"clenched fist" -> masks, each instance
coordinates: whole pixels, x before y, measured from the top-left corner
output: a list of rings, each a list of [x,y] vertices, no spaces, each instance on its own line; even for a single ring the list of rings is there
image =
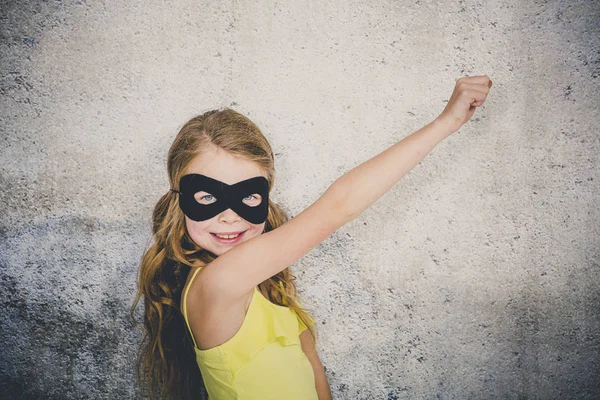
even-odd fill
[[[483,105],[490,90],[492,85],[492,80],[486,75],[481,76],[463,77],[457,80],[454,90],[444,110],[437,119],[447,125],[454,133],[472,117],[477,107]]]

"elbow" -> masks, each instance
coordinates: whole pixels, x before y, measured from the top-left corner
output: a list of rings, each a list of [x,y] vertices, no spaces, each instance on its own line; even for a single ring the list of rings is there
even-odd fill
[[[350,200],[350,194],[345,190],[343,186],[336,181],[330,188],[328,191],[331,191],[331,206],[332,214],[336,219],[340,221],[339,226],[351,221],[360,215],[355,213],[352,208],[352,204]]]
[[[352,186],[348,180],[347,175],[341,177],[332,185],[335,195],[335,208],[338,213],[345,222],[346,223],[355,219],[362,213],[359,194],[358,195],[356,190],[352,190]]]

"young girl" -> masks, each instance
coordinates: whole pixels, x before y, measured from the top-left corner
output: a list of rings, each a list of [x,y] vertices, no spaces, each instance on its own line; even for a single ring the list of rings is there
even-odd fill
[[[138,291],[131,313],[143,295],[145,336],[138,361],[138,379],[146,380],[150,398],[173,399],[201,398],[207,391],[209,399],[320,399],[332,399],[323,367],[315,350],[315,323],[298,301],[293,277],[289,266],[346,223],[354,219],[393,186],[440,142],[461,127],[485,101],[493,82],[486,76],[460,77],[445,109],[434,121],[337,179],[317,201],[291,220],[269,197],[274,181],[274,159],[271,147],[257,126],[244,116],[230,109],[210,111],[187,122],[176,137],[168,153],[168,174],[171,187],[155,207],[153,214],[154,244],[145,252],[140,265]]]

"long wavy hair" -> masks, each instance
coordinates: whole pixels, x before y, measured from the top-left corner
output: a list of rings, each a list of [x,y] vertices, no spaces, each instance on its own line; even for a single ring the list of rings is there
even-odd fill
[[[140,347],[136,365],[136,379],[141,390],[146,390],[151,399],[179,400],[197,398],[202,395],[206,398],[206,391],[196,360],[191,336],[181,312],[181,294],[189,273],[194,268],[205,266],[217,257],[207,250],[200,248],[191,238],[186,229],[184,215],[179,208],[177,194],[168,189],[155,206],[152,216],[152,228],[154,241],[144,253],[139,266],[138,289],[130,314],[134,320],[135,309],[143,296],[144,307],[143,320],[144,336]],[[245,116],[229,108],[209,111],[188,121],[180,130],[168,152],[167,170],[171,188],[178,190],[179,179],[184,175],[191,161],[212,145],[235,155],[257,163],[266,172],[270,192],[274,182],[274,157],[270,145],[258,127]],[[317,333],[308,313],[298,302],[294,276],[289,267],[259,284],[259,289],[275,304],[292,308],[307,326],[315,343]],[[269,199],[267,219],[264,232],[271,231],[288,221],[289,217],[283,209]]]

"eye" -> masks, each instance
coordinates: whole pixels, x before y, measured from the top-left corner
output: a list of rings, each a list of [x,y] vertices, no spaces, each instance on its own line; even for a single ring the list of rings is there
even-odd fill
[[[207,192],[199,192],[194,195],[195,200],[199,203],[202,204],[206,204],[204,205],[210,204],[216,200],[214,196],[210,194],[202,194]]]
[[[260,204],[262,200],[262,197],[258,194],[251,194],[253,195],[249,195],[243,198],[243,200],[247,205],[252,206],[256,206]]]

